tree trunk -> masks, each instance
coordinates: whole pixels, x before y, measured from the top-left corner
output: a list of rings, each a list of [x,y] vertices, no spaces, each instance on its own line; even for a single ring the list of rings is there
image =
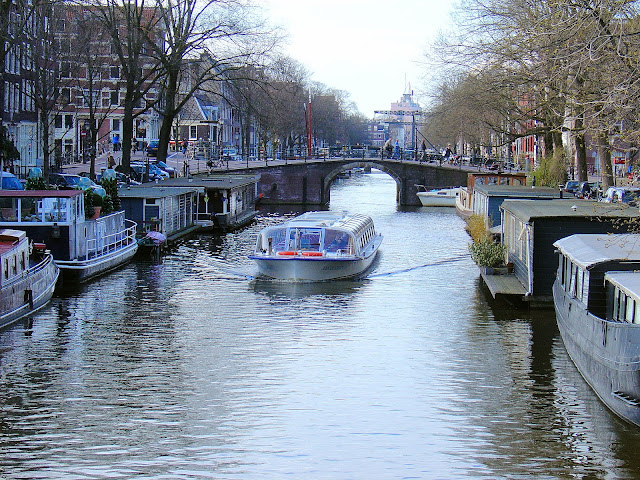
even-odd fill
[[[162,113],[162,121],[159,133],[159,141],[157,155],[157,160],[166,161],[172,126],[175,118],[177,114],[175,106],[177,91],[178,78],[179,72],[171,70],[167,76],[167,83],[164,94],[165,106]]]
[[[581,113],[576,116],[574,127],[574,133],[573,137],[575,153],[575,163],[577,179],[579,181],[588,181],[586,155],[586,149],[583,126],[583,114]]]
[[[50,171],[50,165],[49,130],[48,115],[46,111],[40,110],[39,114],[40,120],[40,127],[42,131],[43,171],[43,177],[48,184],[49,175]]]
[[[605,132],[598,135],[598,145],[597,150],[601,165],[602,177],[602,188],[604,193],[610,186],[614,186],[613,166],[611,159],[611,151],[608,138]]]
[[[126,95],[124,103],[124,113],[122,122],[122,149],[121,164],[124,172],[128,174],[130,171],[131,149],[131,144],[133,132],[133,113],[134,103],[130,95]]]

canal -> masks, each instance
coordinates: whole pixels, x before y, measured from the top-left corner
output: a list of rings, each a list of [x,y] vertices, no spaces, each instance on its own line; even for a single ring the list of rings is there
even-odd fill
[[[340,181],[331,188],[332,208],[370,214],[385,237],[379,256],[367,279],[297,284],[254,278],[257,272],[247,256],[261,227],[280,221],[291,212],[263,211],[257,223],[242,231],[220,237],[201,235],[188,239],[159,261],[140,257],[124,268],[80,288],[58,293],[48,306],[28,321],[0,331],[0,477],[10,479],[199,479],[260,479],[297,478],[320,479],[511,479],[520,478],[635,479],[640,478],[639,431],[613,417],[581,379],[563,348],[552,310],[525,312],[492,302],[479,281],[478,269],[468,258],[464,225],[452,209],[399,208],[395,202],[395,184],[390,177],[377,171]]]

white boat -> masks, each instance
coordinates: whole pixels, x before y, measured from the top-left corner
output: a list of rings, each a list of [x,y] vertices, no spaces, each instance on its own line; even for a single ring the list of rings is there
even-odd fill
[[[561,239],[554,243],[560,254],[559,268],[553,288],[554,302],[558,327],[568,354],[583,377],[607,407],[620,417],[640,427],[640,271],[640,235],[632,234],[598,235],[592,234],[579,234]]]
[[[366,270],[372,263],[383,238],[381,234],[376,233],[372,219],[368,215],[343,213],[327,211],[315,211],[303,214],[282,224],[265,228],[259,233],[254,253],[248,257],[255,261],[261,273],[268,277],[288,280],[319,281],[357,276]]]
[[[0,227],[23,230],[32,241],[46,244],[62,273],[62,279],[66,282],[83,282],[119,267],[129,261],[137,251],[138,245],[135,239],[136,223],[125,219],[123,210],[99,218],[85,219],[83,190],[0,190]]]
[[[423,206],[446,206],[455,207],[456,203],[456,199],[458,196],[460,191],[460,187],[456,187],[452,188],[447,188],[418,191],[417,194]]]
[[[0,327],[5,326],[21,318],[33,313],[47,303],[52,297],[59,274],[59,270],[54,262],[51,254],[41,244],[30,253],[29,240],[25,232],[11,229],[1,229],[0,234]]]

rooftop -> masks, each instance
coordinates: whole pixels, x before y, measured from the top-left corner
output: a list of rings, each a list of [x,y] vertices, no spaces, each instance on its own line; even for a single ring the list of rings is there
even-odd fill
[[[585,218],[589,217],[610,218],[633,218],[640,217],[640,211],[637,207],[633,207],[626,204],[618,203],[608,203],[572,198],[574,199],[554,199],[545,201],[508,199],[502,203],[501,209],[509,212],[523,221],[529,222],[531,219],[559,217],[564,218]]]
[[[640,235],[636,234],[576,234],[560,239],[553,244],[557,249],[570,258],[572,262],[584,269],[588,269],[598,264],[615,260],[623,261],[640,262]]]

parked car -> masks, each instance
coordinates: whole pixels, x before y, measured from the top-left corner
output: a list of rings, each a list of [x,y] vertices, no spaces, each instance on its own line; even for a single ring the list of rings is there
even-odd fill
[[[572,181],[567,181],[563,188],[565,192],[574,194],[577,190],[580,182],[571,180]]]
[[[601,201],[608,203],[619,203],[617,202],[626,203],[632,205],[636,205],[640,198],[640,187],[609,187],[605,193]]]
[[[599,182],[589,182],[583,181],[579,183],[579,184],[574,194],[576,197],[583,198],[598,198],[602,195],[601,187]]]
[[[158,161],[154,162],[154,165],[158,166],[159,168],[169,174],[169,177],[173,177],[172,178],[176,176],[176,169],[167,165],[165,162],[161,161]]]
[[[163,170],[153,163],[148,163],[149,169],[148,173],[150,181],[161,180],[169,178],[169,174]],[[147,166],[147,164],[142,162],[136,162],[131,164],[131,168],[134,173],[132,173],[132,178],[137,181],[143,182]]]
[[[79,182],[83,177],[79,175],[69,174],[49,173],[49,184],[63,190],[76,189],[81,189]]]
[[[156,157],[157,155],[158,150],[159,142],[158,140],[150,140],[148,144],[146,150],[146,155],[152,157]]]
[[[13,174],[9,172],[2,172],[2,190],[24,190],[24,187],[20,180]]]

